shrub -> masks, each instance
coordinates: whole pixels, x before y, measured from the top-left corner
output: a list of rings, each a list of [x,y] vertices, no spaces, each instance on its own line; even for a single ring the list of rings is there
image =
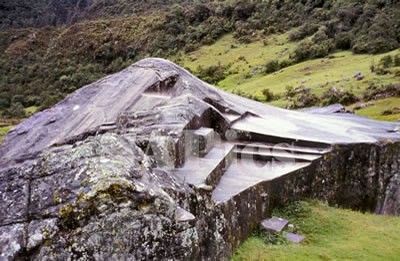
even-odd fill
[[[46,95],[46,96],[42,102],[40,107],[39,108],[40,111],[47,109],[53,106],[60,100],[61,100],[61,97],[54,95]]]
[[[320,27],[316,24],[312,23],[307,23],[293,31],[289,34],[289,41],[296,41],[303,40],[305,37],[313,35],[318,29]]]
[[[373,59],[370,65],[370,70],[373,74],[376,70],[376,67],[375,62]]]
[[[318,44],[314,44],[312,47],[312,53],[310,58],[321,58],[326,56],[332,51],[334,46],[333,41],[329,39],[330,40],[326,40]]]
[[[230,66],[224,66],[219,63],[218,65],[214,65],[207,67],[198,66],[197,70],[196,71],[196,75],[203,80],[209,83],[214,84],[215,84],[225,79],[227,75],[227,72]]]
[[[400,65],[400,54],[397,54],[394,56],[393,63],[395,67],[399,67]]]
[[[297,109],[315,106],[319,104],[320,100],[315,94],[311,93],[311,89],[309,88],[300,87],[293,90],[293,88],[287,87],[290,92],[292,96],[292,103],[287,107],[290,109]]]
[[[307,39],[302,41],[297,45],[297,46],[292,56],[298,62],[300,62],[308,59],[319,58],[327,56],[334,48],[333,40],[329,39],[317,44],[313,43],[311,40]]]
[[[380,59],[379,65],[383,68],[386,69],[392,66],[394,63],[392,56],[388,55],[385,56]]]
[[[299,62],[302,61],[303,61],[311,57],[312,55],[312,51],[313,43],[309,40],[304,40],[299,43],[294,51],[294,59]]]
[[[266,88],[267,89],[263,89],[262,92],[262,93],[264,97],[266,102],[269,102],[274,100],[275,99],[275,95],[273,93],[270,89]]]
[[[255,4],[252,3],[242,2],[238,4],[237,4],[234,9],[233,12],[233,18],[236,20],[246,20],[250,17],[252,16],[255,11]]]
[[[268,62],[267,63],[265,66],[265,73],[267,74],[275,72],[279,70],[280,69],[280,65],[278,60],[272,60]]]
[[[337,90],[336,88],[332,88],[322,94],[322,106],[326,106],[339,103],[340,104],[345,105],[349,105],[359,101],[360,99],[350,91]]]
[[[26,117],[25,111],[23,105],[19,102],[15,102],[17,103],[12,103],[9,109],[7,111],[6,109],[5,115],[12,118],[22,118]]]
[[[284,89],[286,89],[285,93],[286,97],[291,98],[295,96],[296,94],[296,93],[293,86],[286,86],[286,88]]]
[[[352,39],[352,34],[348,32],[342,32],[335,36],[335,47],[338,49],[343,50],[347,50],[351,49]]]
[[[279,65],[280,69],[281,69],[291,66],[293,63],[293,61],[289,60],[284,60],[282,61],[281,61]]]

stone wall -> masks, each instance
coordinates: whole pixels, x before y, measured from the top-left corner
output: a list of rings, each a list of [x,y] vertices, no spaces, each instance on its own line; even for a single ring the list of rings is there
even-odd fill
[[[388,143],[384,144],[364,144],[335,146],[332,152],[327,154],[321,159],[313,163],[308,167],[273,180],[262,182],[236,196],[231,200],[218,206],[222,213],[222,218],[226,220],[225,241],[230,245],[229,249],[235,249],[257,228],[261,220],[269,216],[275,208],[283,206],[297,200],[308,199],[316,199],[325,201],[332,205],[357,210],[374,212],[378,214],[399,215],[400,205],[400,143]]]

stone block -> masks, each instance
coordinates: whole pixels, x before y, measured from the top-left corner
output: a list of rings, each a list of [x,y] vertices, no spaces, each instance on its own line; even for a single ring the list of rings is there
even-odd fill
[[[287,240],[294,243],[299,244],[304,241],[305,237],[305,236],[295,234],[286,232],[284,232],[283,235]]]
[[[266,230],[267,232],[275,234],[280,233],[288,226],[288,220],[276,217],[272,217],[272,218],[262,221],[261,224],[262,229]]]
[[[192,149],[194,154],[197,155],[205,155],[211,150],[214,145],[214,140],[215,136],[214,130],[209,128],[201,128],[193,132],[193,139],[192,143],[193,145]]]

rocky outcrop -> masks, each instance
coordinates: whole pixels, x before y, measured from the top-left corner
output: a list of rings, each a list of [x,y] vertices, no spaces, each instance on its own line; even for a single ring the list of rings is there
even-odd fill
[[[84,260],[126,259],[131,260],[227,260],[232,252],[275,207],[303,198],[316,198],[346,207],[384,214],[398,215],[400,206],[400,141],[399,124],[372,121],[355,115],[317,109],[307,112],[289,111],[265,105],[226,93],[201,81],[173,63],[159,59],[146,59],[135,64],[123,71],[100,80],[77,91],[49,110],[38,113],[12,130],[0,147],[0,259],[59,260],[69,259]]]

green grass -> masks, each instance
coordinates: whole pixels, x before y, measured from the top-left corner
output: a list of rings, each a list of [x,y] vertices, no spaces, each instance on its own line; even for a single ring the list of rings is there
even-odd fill
[[[390,98],[383,99],[379,100],[369,102],[374,104],[372,105],[374,106],[367,107],[356,111],[356,114],[371,118],[376,120],[387,121],[396,121],[400,120],[400,113],[389,115],[382,115],[382,114],[385,110],[392,109],[396,107],[399,108],[400,106],[400,97],[392,97]],[[356,106],[354,105],[349,107],[350,109]]]
[[[231,34],[227,34],[220,39],[214,44],[200,47],[198,50],[187,55],[181,53],[181,59],[180,63],[192,70],[196,70],[197,66],[207,66],[220,63],[224,65],[232,64],[232,69],[237,70],[239,74],[240,74],[252,71],[255,66],[263,64],[270,60],[279,59],[285,59],[289,58],[289,53],[296,45],[292,43],[287,43],[287,34],[278,35],[274,35],[265,40],[265,44],[262,40],[260,40],[247,44],[241,44],[236,41]],[[245,60],[239,59],[239,58],[244,56]]]
[[[0,127],[0,144],[2,143],[6,135],[14,126],[8,126],[4,127]]]
[[[339,52],[334,54],[331,59],[326,58],[322,59],[317,59],[304,62],[288,67],[281,72],[265,75],[260,74],[252,78],[234,83],[228,88],[227,84],[232,80],[229,77],[220,83],[221,86],[225,86],[226,90],[232,91],[236,89],[261,95],[261,91],[265,88],[268,88],[276,94],[283,94],[287,86],[297,87],[303,85],[311,88],[315,94],[320,94],[332,87],[348,90],[352,90],[356,94],[361,94],[372,81],[378,84],[385,84],[397,81],[393,75],[378,76],[370,72],[369,68],[373,60],[379,60],[382,55],[355,55],[347,51],[345,52]],[[365,77],[363,81],[358,81],[352,77],[358,72],[361,72]]]
[[[299,232],[307,237],[306,241],[299,245],[287,243],[283,243],[279,245],[267,243],[262,236],[254,236],[247,240],[236,252],[232,259],[235,260],[397,260],[400,255],[400,218],[396,217],[379,216],[371,214],[364,214],[357,212],[329,207],[321,203],[315,202],[301,202],[302,208],[301,213],[297,213],[297,218],[292,215],[286,215]],[[277,213],[285,217],[285,213]]]
[[[25,112],[27,116],[31,116],[38,111],[39,107],[37,106],[30,106],[32,107],[25,108]]]
[[[287,34],[269,36],[266,40],[259,40],[249,44],[238,44],[230,34],[224,36],[213,45],[205,46],[189,54],[178,56],[177,62],[195,72],[199,65],[205,67],[220,64],[225,65],[230,64],[230,75],[216,85],[219,87],[233,93],[241,92],[262,98],[262,90],[268,88],[275,94],[283,96],[280,99],[270,102],[270,104],[281,107],[287,107],[288,101],[283,97],[287,86],[297,87],[301,86],[310,87],[314,94],[319,95],[333,87],[351,91],[360,97],[370,84],[380,85],[400,82],[400,78],[394,74],[376,75],[369,70],[373,61],[376,65],[382,57],[388,54],[398,54],[399,50],[377,55],[356,55],[349,51],[336,52],[328,58],[310,60],[290,66],[278,72],[266,75],[261,72],[255,74],[253,70],[271,60],[277,59],[281,61],[288,59],[290,54],[297,44],[287,41]],[[397,120],[396,116],[388,117],[380,117],[372,112],[372,108],[358,112],[362,115],[377,119],[390,120]],[[355,80],[354,74],[360,71],[365,77],[362,81]],[[381,102],[382,106],[375,110],[389,109],[383,108],[386,102]],[[397,72],[400,68],[393,68]]]

